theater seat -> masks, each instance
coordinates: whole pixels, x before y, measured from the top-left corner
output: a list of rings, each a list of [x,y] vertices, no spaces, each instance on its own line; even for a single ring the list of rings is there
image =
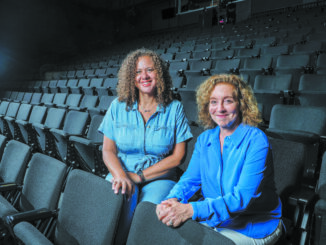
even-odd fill
[[[43,208],[52,209],[56,208],[62,188],[67,168],[65,164],[53,158],[39,153],[35,153],[29,163],[22,186],[14,183],[7,183],[0,185],[0,192],[15,191],[19,190],[20,194],[18,198],[13,203],[4,198],[6,197],[0,196],[0,214],[2,222],[5,216],[19,213]],[[0,228],[4,229],[4,223],[0,224]]]
[[[82,136],[84,135],[89,118],[89,114],[86,112],[81,112],[72,110],[67,113],[65,120],[64,125],[62,129],[58,129],[54,128],[50,129],[50,134],[55,138],[54,142],[55,144],[51,146],[52,150],[51,151],[56,153],[56,157],[62,161],[66,162],[69,165],[71,165],[70,152],[69,136]]]
[[[31,148],[27,145],[15,140],[10,140],[5,147],[3,153],[2,158],[0,164],[0,183],[11,183],[22,184],[27,164],[30,159],[31,155]]]
[[[94,115],[91,120],[86,137],[74,136],[68,137],[74,152],[72,157],[75,162],[83,169],[90,172],[102,177],[107,175],[108,171],[106,167],[102,161],[102,156],[99,150],[99,146],[103,144],[103,135],[98,132],[98,129],[103,120],[104,115]]]
[[[319,200],[317,202],[314,208],[314,225],[312,229],[313,234],[313,240],[315,245],[321,245],[326,244],[326,151],[323,155],[321,168],[320,171],[319,182],[317,188],[317,192]]]
[[[121,210],[123,200],[122,195],[118,195],[114,194],[110,183],[99,177],[81,170],[76,169],[69,174],[62,201],[60,208],[54,215],[58,215],[54,233],[50,240],[30,223],[26,222],[21,222],[14,226],[13,232],[19,240],[25,244],[77,244],[81,245],[100,244],[114,244],[114,239]],[[53,212],[49,211],[49,216],[53,216]]]
[[[155,212],[156,205],[149,202],[140,202],[137,206],[133,219],[129,234],[128,236],[127,245],[140,245],[138,244],[147,245],[158,244],[162,245],[181,244],[188,244],[213,245],[211,244],[220,245],[235,245],[235,243],[229,239],[214,230],[195,221],[189,220],[179,227],[175,228],[168,227],[160,221],[158,219]]]

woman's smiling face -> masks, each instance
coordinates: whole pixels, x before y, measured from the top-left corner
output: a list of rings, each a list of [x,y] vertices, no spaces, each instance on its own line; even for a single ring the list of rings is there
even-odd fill
[[[233,85],[226,83],[220,83],[215,86],[212,92],[210,97],[209,108],[209,112],[213,121],[220,126],[221,130],[225,130],[233,132],[240,123],[240,110],[238,101],[235,97],[234,89],[235,89]]]
[[[152,95],[156,94],[155,93],[157,82],[157,73],[155,69],[154,63],[151,57],[147,56],[141,56],[143,57],[139,57],[136,67],[136,72],[135,85],[138,89],[140,93]]]

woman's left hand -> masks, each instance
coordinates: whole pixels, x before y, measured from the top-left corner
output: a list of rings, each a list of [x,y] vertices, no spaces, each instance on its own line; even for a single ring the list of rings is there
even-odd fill
[[[191,205],[192,204],[183,204],[178,202],[174,199],[170,199],[165,201],[158,205],[157,210],[157,214],[159,218],[162,222],[168,226],[178,227],[180,225],[193,216],[193,209]],[[160,212],[164,213],[164,215],[161,215]]]

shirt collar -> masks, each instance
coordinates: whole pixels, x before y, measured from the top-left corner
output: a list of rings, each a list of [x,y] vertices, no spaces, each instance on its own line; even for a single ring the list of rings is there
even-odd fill
[[[133,104],[131,109],[134,110],[132,111],[138,110],[138,101],[135,101]],[[164,110],[163,106],[159,104],[158,106],[157,104],[156,112],[163,112]]]
[[[242,123],[236,128],[236,130],[229,136],[227,136],[236,147],[238,147],[241,143],[247,133],[247,132],[249,129],[250,128]],[[215,142],[219,140],[220,127],[218,125],[214,130],[211,136],[209,141],[206,143],[209,144]]]

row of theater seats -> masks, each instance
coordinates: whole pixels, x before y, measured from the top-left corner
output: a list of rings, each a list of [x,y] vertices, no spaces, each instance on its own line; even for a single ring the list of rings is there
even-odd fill
[[[81,79],[70,79],[50,80],[40,81],[26,82],[25,86],[22,91],[28,92],[51,93],[79,93],[89,95],[108,95],[115,94],[115,90],[118,82],[118,78],[86,78]],[[2,97],[8,98],[27,101],[31,100],[31,94],[18,94],[18,90],[14,93],[11,91],[7,91]],[[23,98],[24,95],[28,98]]]
[[[103,119],[104,115],[110,104],[116,97],[114,96],[101,96],[98,107],[89,107],[85,109],[67,104],[55,104],[35,105],[17,102],[11,102],[3,100],[0,105],[0,133],[10,139],[15,139],[30,145],[32,148],[33,152],[40,152],[55,157],[73,167],[79,167],[102,176],[107,174],[107,170],[102,161],[100,149],[103,140],[103,136],[99,134],[97,130]],[[69,94],[67,101],[72,96],[82,96],[79,94]]]
[[[71,170],[65,163],[49,156],[39,153],[32,154],[29,146],[15,140],[10,140],[6,145],[1,155],[0,170],[0,212],[1,216],[0,227],[1,237],[0,244],[114,244],[114,237],[118,222],[122,205],[122,195],[114,195],[110,183],[95,175],[82,170],[76,169]],[[0,136],[1,148],[5,143],[5,138]]]
[[[35,83],[31,92],[6,91],[3,96],[5,100],[27,103],[34,105],[45,105],[50,106],[54,104],[58,107],[68,107],[83,110],[91,108],[107,109],[109,99],[116,95],[117,78],[112,78],[102,79],[94,78],[92,79],[80,79],[58,80],[44,81],[40,83]],[[298,82],[294,79],[293,74],[261,75],[257,73],[252,84],[253,89],[261,110],[265,122],[269,121],[270,114],[272,106],[276,104],[290,104],[316,106],[326,106],[324,98],[326,94],[326,75],[320,74],[299,74]],[[174,90],[177,97],[181,100],[188,103],[193,103],[195,99],[195,89],[208,77],[196,72],[185,72],[183,76],[177,76],[173,77]],[[243,80],[248,81],[252,74],[242,74]],[[254,70],[252,68],[252,72],[258,72],[260,69]]]
[[[283,105],[277,105],[273,107],[270,124],[266,131],[272,147],[276,188],[283,204],[283,220],[286,226],[285,235],[282,239],[282,242],[289,240],[295,244],[303,244],[308,240],[314,239],[315,243],[319,239],[323,239],[323,219],[326,214],[324,210],[325,204],[325,162],[326,108]],[[7,215],[6,210],[13,210],[8,202],[17,201],[12,205],[16,209],[8,214],[11,214],[21,211],[28,211],[32,208],[47,208],[51,210],[56,208],[58,198],[66,175],[68,175],[68,179],[61,204],[57,219],[50,219],[54,226],[69,221],[74,223],[87,218],[78,214],[85,209],[89,210],[99,205],[97,197],[87,192],[89,190],[94,191],[91,186],[87,188],[80,184],[75,184],[75,188],[80,188],[74,193],[81,198],[88,198],[87,202],[69,197],[73,193],[65,191],[71,186],[69,178],[75,174],[88,176],[80,182],[87,183],[95,176],[101,179],[93,169],[85,167],[79,158],[71,157],[67,147],[71,144],[88,142],[83,146],[97,145],[82,134],[75,131],[71,136],[68,128],[75,128],[87,117],[83,112],[69,111],[62,130],[52,129],[48,131],[57,139],[51,143],[56,147],[51,149],[58,152],[51,157],[51,152],[35,152],[24,177],[24,169],[20,166],[26,166],[27,162],[31,155],[33,144],[29,145],[13,140],[7,143],[2,143],[0,149],[6,144],[0,165],[0,174],[3,182],[12,182],[19,184],[23,180],[22,195],[17,194],[17,189],[6,185],[6,191],[3,197],[6,208],[2,213],[2,217]],[[183,226],[175,230],[164,227],[155,216],[154,205],[149,203],[141,203],[137,209],[130,233],[129,244],[139,244],[139,234],[143,234],[150,241],[156,241],[163,235],[171,234],[174,239],[192,241],[194,233],[198,235],[194,241],[205,240],[204,244],[214,241],[220,244],[226,244],[231,241],[225,241],[219,235],[193,221],[189,221]],[[26,239],[30,236],[36,239],[25,230],[32,229],[28,223],[19,223],[21,218],[25,221],[25,215],[7,219],[7,226],[18,224],[12,231],[22,239]],[[52,239],[56,240],[62,235],[64,239],[84,239],[90,232],[83,231],[87,234],[74,233],[75,226],[70,224],[72,230],[63,232],[62,226]],[[197,136],[204,130],[194,124],[190,126],[195,137],[190,141],[186,159],[181,169],[185,171]],[[47,217],[55,211],[49,212],[42,210],[38,212]],[[66,215],[75,208],[77,218]],[[41,231],[46,233],[50,231],[39,224],[37,228]],[[97,218],[95,223],[103,228],[101,219]],[[103,194],[105,190],[99,189],[103,199],[110,198]],[[7,142],[6,137],[0,135],[0,142]],[[97,238],[92,237],[93,241],[87,244],[96,244]],[[106,184],[101,180],[95,180],[100,182],[103,189]],[[16,179],[8,179],[13,172]],[[85,159],[87,164],[94,158],[93,155],[90,159]],[[60,149],[68,155],[60,155]],[[64,140],[69,140],[69,144],[65,145]],[[96,128],[103,118],[99,118]],[[45,196],[42,188],[47,188]],[[96,227],[98,233],[103,229]],[[68,212],[62,211],[69,206]],[[106,219],[112,214],[105,214]],[[37,193],[42,193],[41,199]],[[41,180],[47,181],[45,185]],[[97,146],[101,145],[100,139]],[[33,218],[27,218],[28,222]],[[121,208],[121,203],[117,205]]]

